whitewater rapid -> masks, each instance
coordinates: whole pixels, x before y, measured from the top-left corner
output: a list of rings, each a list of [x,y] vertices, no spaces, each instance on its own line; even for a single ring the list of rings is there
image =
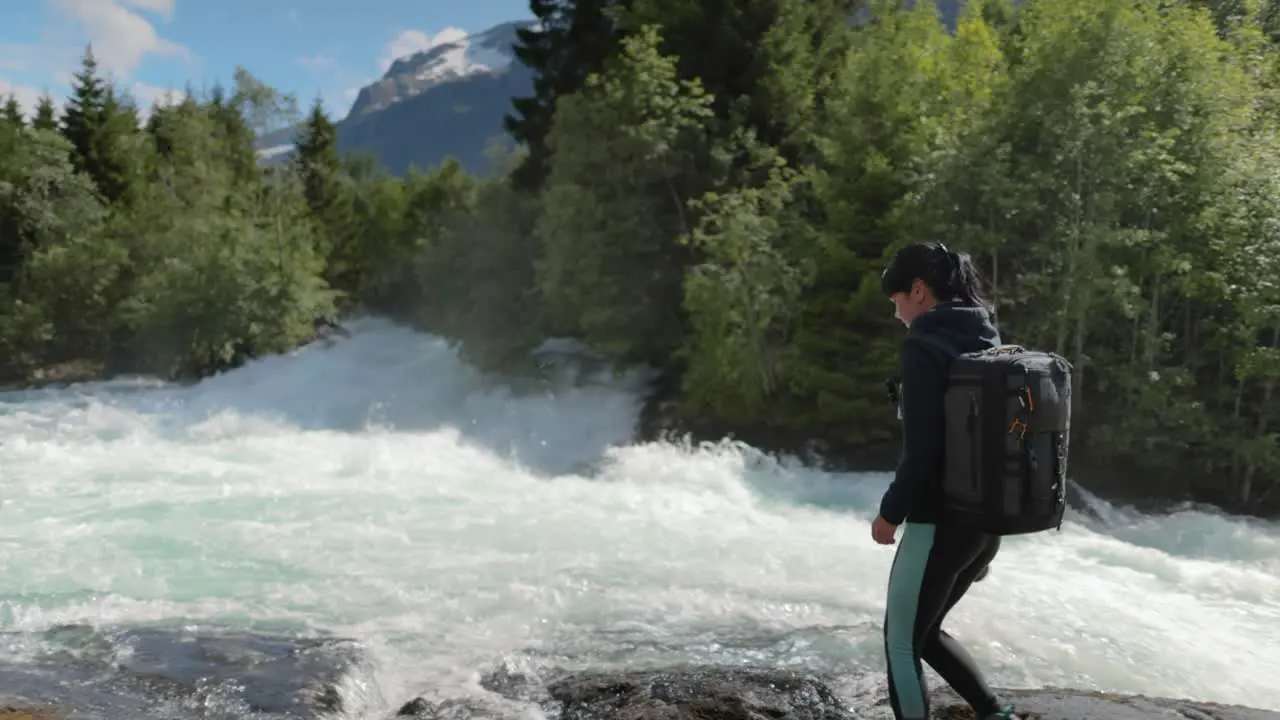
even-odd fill
[[[350,338],[274,358],[186,387],[135,379],[0,395],[0,632],[33,633],[66,623],[122,625],[175,620],[322,630],[362,640],[375,664],[347,690],[370,718],[430,686],[440,692],[480,692],[475,679],[499,663],[640,664],[692,659],[728,663],[775,662],[869,677],[846,691],[874,694],[883,663],[879,630],[891,550],[872,543],[867,529],[888,477],[820,473],[778,463],[741,447],[694,448],[630,442],[640,405],[637,379],[624,377],[555,390],[504,390],[466,367],[444,342],[376,319],[352,323]],[[1009,539],[992,572],[955,610],[947,628],[967,644],[998,685],[1101,688],[1280,708],[1280,528],[1196,511],[1153,518],[1100,504],[1100,519],[1071,515],[1061,533]]]

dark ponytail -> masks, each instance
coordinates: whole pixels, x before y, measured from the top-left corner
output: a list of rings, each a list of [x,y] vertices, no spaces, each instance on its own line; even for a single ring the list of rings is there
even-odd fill
[[[902,292],[909,292],[914,281],[919,279],[930,289],[939,302],[960,301],[968,305],[984,307],[989,313],[992,309],[983,291],[983,277],[969,254],[953,252],[940,242],[923,243],[917,242],[903,248],[896,253],[882,275],[882,292],[887,296]]]

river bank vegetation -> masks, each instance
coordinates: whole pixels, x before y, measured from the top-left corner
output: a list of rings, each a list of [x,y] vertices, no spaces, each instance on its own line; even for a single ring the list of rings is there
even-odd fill
[[[491,177],[471,177],[452,163],[394,178],[361,157],[339,157],[327,109],[314,105],[292,161],[266,166],[254,155],[253,135],[291,120],[296,103],[239,70],[231,87],[190,92],[177,103],[140,110],[98,73],[90,51],[61,112],[48,100],[28,118],[10,101],[0,121],[0,371],[11,380],[52,374],[62,366],[191,378],[303,343],[322,324],[357,309],[386,314],[456,340],[468,359],[487,369],[510,372],[547,335],[576,336],[619,363],[649,363],[663,369],[662,422],[789,449],[816,439],[835,457],[895,444],[897,428],[882,382],[893,370],[902,329],[878,291],[878,274],[891,250],[908,241],[935,238],[973,254],[987,274],[1005,339],[1062,353],[1078,372],[1073,461],[1084,484],[1147,497],[1196,497],[1237,511],[1270,512],[1280,507],[1280,60],[1271,5],[1236,1],[1029,0],[1017,8],[1001,0],[967,3],[955,28],[944,28],[933,5],[839,0],[534,0],[543,28],[522,32],[519,57],[538,72],[535,95],[514,100],[508,125],[521,150]]]

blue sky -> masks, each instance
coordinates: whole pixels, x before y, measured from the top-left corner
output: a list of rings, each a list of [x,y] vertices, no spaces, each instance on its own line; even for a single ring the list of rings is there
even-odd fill
[[[14,91],[27,109],[46,88],[60,103],[86,43],[91,41],[101,66],[146,106],[167,89],[182,90],[188,82],[198,88],[220,81],[228,85],[237,63],[276,89],[296,93],[304,110],[320,94],[333,115],[344,116],[359,87],[381,75],[391,59],[426,47],[442,30],[459,29],[470,34],[506,21],[530,18],[527,0],[0,0],[0,97]]]

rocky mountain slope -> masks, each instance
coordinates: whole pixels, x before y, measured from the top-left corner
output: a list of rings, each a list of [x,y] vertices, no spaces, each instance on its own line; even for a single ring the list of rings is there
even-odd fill
[[[471,172],[486,173],[491,167],[485,150],[494,143],[510,145],[502,125],[504,115],[511,110],[511,98],[532,92],[532,73],[514,57],[511,48],[516,40],[516,30],[531,25],[532,21],[506,23],[396,60],[380,79],[361,89],[348,114],[336,124],[340,152],[370,152],[393,174],[404,174],[411,165],[426,169],[454,156]],[[260,157],[267,162],[277,162],[292,155],[296,126],[262,136],[257,143]]]
[[[532,93],[532,72],[514,57],[511,47],[516,41],[516,29],[533,25],[531,20],[504,23],[475,34],[441,43],[426,50],[396,60],[380,79],[362,88],[345,118],[337,123],[339,149],[344,152],[359,151],[373,154],[389,171],[400,176],[413,164],[423,169],[437,165],[447,157],[456,157],[471,173],[489,173],[492,164],[486,152],[492,143],[511,148],[511,141],[503,129],[503,116],[511,111],[511,98]],[[263,162],[278,162],[292,154],[296,126],[262,136],[257,143]],[[941,23],[953,30],[965,0],[935,0]]]

